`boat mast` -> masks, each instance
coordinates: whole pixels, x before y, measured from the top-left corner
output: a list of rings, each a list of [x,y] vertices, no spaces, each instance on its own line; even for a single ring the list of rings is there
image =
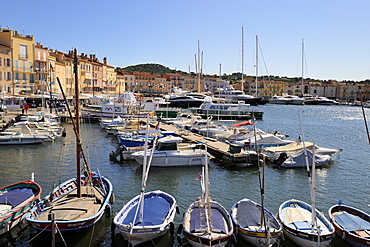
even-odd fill
[[[79,110],[79,95],[78,74],[78,65],[77,50],[75,47],[74,52],[74,65],[75,85],[75,101],[76,99],[75,108],[75,119],[76,119],[75,123],[76,132],[78,136],[76,146],[76,156],[77,176],[77,197],[80,198],[81,196],[81,167],[80,163],[81,149],[81,144],[79,136],[80,135]]]
[[[255,67],[256,77],[255,81],[256,83],[256,91],[255,96],[258,97],[258,85],[257,87],[258,83],[258,48],[259,50],[258,45],[258,37],[256,34],[256,63]]]
[[[302,67],[302,73],[301,88],[301,93],[303,97],[304,94],[304,78],[303,80],[304,74],[304,41],[302,38],[302,59],[301,63]]]
[[[197,65],[198,69],[198,93],[200,93],[200,76],[201,78],[200,74],[201,72],[200,61],[200,48],[199,39],[198,42],[198,67]]]
[[[242,39],[241,44],[242,42],[241,46],[242,44],[242,64],[241,73],[242,71],[241,80],[242,80],[241,85],[241,89],[244,93],[244,34],[243,23],[242,25]]]

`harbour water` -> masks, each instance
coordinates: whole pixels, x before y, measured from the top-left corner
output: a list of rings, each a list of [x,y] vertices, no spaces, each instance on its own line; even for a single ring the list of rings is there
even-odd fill
[[[298,111],[300,111],[305,141],[315,142],[318,146],[343,149],[329,164],[316,170],[316,207],[326,215],[329,208],[341,199],[346,204],[370,213],[369,202],[369,145],[361,108],[350,106],[308,106],[266,105],[257,107],[265,112],[264,119],[257,122],[257,127],[266,130],[278,130],[295,140],[301,135]],[[90,230],[65,239],[66,243],[59,239],[56,246],[127,246],[119,236],[111,236],[111,224],[114,214],[120,210],[124,203],[140,193],[142,167],[135,162],[116,163],[109,160],[109,153],[117,148],[118,144],[114,138],[107,136],[98,124],[84,123],[81,127],[84,144],[88,145],[86,150],[92,171],[97,169],[114,184],[115,202],[112,206],[113,214],[111,218],[104,218]],[[63,141],[32,146],[0,146],[0,186],[28,179],[34,172],[35,180],[43,187],[43,197],[58,183],[75,176],[75,140],[71,124],[66,124],[67,136]],[[176,197],[181,213],[175,217],[175,232],[174,236],[168,235],[144,246],[187,246],[176,237],[176,230],[182,220],[182,216],[188,206],[201,195],[200,181],[194,181],[201,167],[183,168],[162,168],[152,167],[147,184],[147,191],[160,189]],[[231,167],[220,163],[211,162],[210,167],[211,197],[229,210],[238,200],[247,197],[260,203],[258,172],[257,167],[243,164]],[[286,169],[267,163],[265,175],[265,207],[276,214],[281,203],[292,198],[310,202],[310,195],[306,168]],[[50,237],[44,234],[38,235],[31,227],[18,233],[15,239],[4,237],[0,238],[0,246],[51,246]],[[331,246],[348,246],[337,236]],[[281,246],[294,246],[291,242],[281,242]],[[236,246],[250,246],[240,240]],[[365,109],[366,115],[370,117],[370,109]],[[229,126],[236,122],[223,122]]]

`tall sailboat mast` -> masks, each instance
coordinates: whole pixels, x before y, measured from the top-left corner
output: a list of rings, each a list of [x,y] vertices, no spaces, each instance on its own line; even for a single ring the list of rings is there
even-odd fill
[[[81,150],[81,144],[79,134],[80,136],[80,127],[79,118],[80,120],[79,113],[79,95],[78,74],[78,65],[77,50],[75,47],[74,52],[74,66],[75,86],[75,101],[76,99],[75,107],[75,117],[76,121],[75,122],[76,134],[78,135],[77,139],[76,148],[76,156],[77,176],[77,197],[81,197],[81,166],[80,162]]]
[[[301,88],[301,93],[303,97],[304,94],[304,78],[303,80],[304,76],[304,41],[302,38],[302,63],[301,61],[302,69],[302,73]]]
[[[200,93],[200,80],[201,74],[200,76],[201,72],[200,59],[200,50],[199,39],[198,41],[198,93]]]
[[[244,91],[244,33],[243,24],[242,26],[242,39],[241,41],[242,49],[241,53],[242,51],[242,63],[241,74],[242,72],[241,78],[242,82],[241,83],[241,90]]]
[[[258,37],[256,34],[256,63],[255,68],[256,78],[255,80],[256,84],[256,88],[255,95],[257,98],[258,94],[258,55],[259,51],[258,44]]]

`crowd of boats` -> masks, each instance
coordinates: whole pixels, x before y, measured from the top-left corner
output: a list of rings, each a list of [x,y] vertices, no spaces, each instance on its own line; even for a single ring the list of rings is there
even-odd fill
[[[309,203],[294,199],[287,200],[280,205],[277,215],[272,214],[264,205],[263,183],[260,184],[261,194],[261,204],[244,197],[234,204],[229,211],[210,196],[209,165],[210,156],[207,151],[207,145],[200,143],[194,145],[182,143],[182,138],[170,132],[161,133],[161,123],[156,119],[157,125],[150,129],[148,113],[146,118],[132,119],[115,118],[102,120],[100,124],[104,129],[121,126],[121,132],[117,131],[120,143],[128,133],[144,138],[140,145],[142,149],[131,154],[142,167],[142,182],[139,194],[126,203],[113,218],[113,234],[120,234],[133,246],[145,243],[163,235],[168,231],[175,232],[174,218],[179,212],[176,198],[166,192],[158,190],[146,191],[146,184],[151,166],[202,166],[202,171],[195,180],[200,180],[201,190],[200,197],[187,207],[177,232],[183,236],[184,242],[194,246],[227,246],[234,243],[237,235],[254,246],[271,246],[279,243],[282,234],[300,246],[328,246],[336,233],[342,238],[354,246],[369,246],[370,216],[355,208],[339,203],[330,208],[327,217],[315,208],[314,199]],[[61,234],[86,228],[95,224],[104,214],[108,217],[112,216],[110,205],[114,202],[113,187],[109,179],[101,175],[99,171],[91,172],[88,166],[83,166],[79,175],[58,185],[44,199],[40,198],[42,189],[32,179],[0,188],[0,233],[4,234],[24,219],[39,231],[59,232]],[[279,152],[286,146],[292,153],[299,149],[303,150],[305,167],[308,171],[309,185],[314,197],[316,158],[308,159],[313,154],[335,155],[339,150],[321,148],[303,140],[293,141],[286,140],[285,145],[259,144],[257,136],[282,136],[278,133],[266,133],[257,129],[252,120],[235,124],[251,135],[250,147],[256,148],[260,151],[269,150],[263,154],[269,157],[280,156]],[[259,161],[258,166],[260,171],[261,181],[263,181],[265,162]],[[180,154],[188,159],[181,160]],[[234,139],[236,129],[232,129]],[[161,120],[174,121],[174,119],[161,119]]]
[[[340,149],[334,149],[319,147],[313,143],[305,141],[303,135],[296,140],[289,140],[287,136],[277,131],[265,131],[258,129],[254,121],[257,117],[252,109],[248,111],[249,117],[231,126],[220,125],[216,120],[221,110],[220,104],[215,112],[203,116],[200,112],[178,110],[175,118],[156,114],[157,105],[164,102],[154,99],[145,106],[132,99],[132,103],[122,97],[109,102],[87,103],[81,110],[84,117],[99,117],[101,127],[116,137],[126,158],[135,159],[142,167],[142,181],[139,195],[127,202],[113,218],[114,234],[120,234],[133,246],[145,243],[163,235],[169,230],[173,233],[175,227],[173,221],[178,209],[175,197],[163,191],[146,191],[146,184],[151,166],[202,166],[202,171],[195,180],[199,180],[201,185],[200,198],[188,206],[178,227],[178,234],[182,234],[186,242],[194,246],[226,246],[232,243],[237,235],[254,246],[271,246],[278,243],[279,239],[283,235],[300,246],[328,246],[332,240],[335,232],[342,238],[354,246],[369,246],[370,232],[370,216],[364,212],[352,207],[339,204],[330,208],[328,212],[329,218],[315,208],[314,198],[315,184],[315,168],[327,164]],[[87,164],[78,132],[76,133],[78,154],[76,177],[59,184],[44,199],[40,198],[42,189],[33,179],[0,188],[0,234],[6,233],[24,219],[39,231],[57,232],[61,234],[86,228],[93,225],[104,215],[111,217],[111,205],[114,201],[113,186],[108,178],[101,175],[99,171],[91,171]],[[263,191],[265,186],[261,183],[261,204],[245,198],[235,203],[230,212],[211,198],[208,165],[211,157],[207,150],[207,145],[200,143],[183,143],[180,132],[195,132],[244,149],[254,150],[269,160],[283,167],[305,167],[308,172],[309,185],[311,190],[311,203],[293,199],[284,202],[280,205],[277,215],[273,215],[264,205]],[[22,134],[26,135],[24,128],[36,136],[63,137],[63,129],[55,116],[36,114],[35,116],[21,115],[2,130],[2,136],[8,137]],[[263,181],[265,162],[260,159],[258,163],[260,182]],[[161,123],[172,124],[178,131],[162,131]],[[201,109],[218,102],[202,102],[196,109]],[[79,112],[70,116],[75,126],[78,122]],[[222,103],[238,107],[247,103]],[[80,166],[80,159],[84,159],[84,165]],[[110,103],[113,108],[108,111],[108,107]],[[154,107],[150,112],[147,108]],[[116,108],[119,103],[122,108]],[[150,122],[155,123],[151,128]],[[76,111],[80,109],[77,104]],[[79,127],[74,128],[77,132]]]

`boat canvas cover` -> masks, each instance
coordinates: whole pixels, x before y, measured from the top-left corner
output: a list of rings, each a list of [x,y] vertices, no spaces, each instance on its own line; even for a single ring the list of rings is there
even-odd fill
[[[304,150],[299,150],[301,151],[298,151],[294,154],[288,156],[288,158],[285,162],[281,164],[281,166],[292,167],[304,167],[306,164],[305,158],[305,154]],[[330,157],[329,155],[321,155],[315,154],[315,166],[320,166],[325,164],[329,162],[331,158]],[[307,165],[311,166],[312,162],[313,153],[309,150],[307,150],[307,155],[309,164]]]
[[[293,143],[282,146],[275,147],[271,147],[265,148],[265,151],[272,152],[282,152],[297,151],[303,149],[303,143],[301,142],[296,142],[298,143]],[[313,145],[313,143],[311,142],[305,142],[305,145],[307,149],[312,149]],[[319,148],[315,146],[315,149]]]
[[[34,194],[32,190],[33,189],[22,188],[24,189],[18,189],[12,190],[4,194],[0,195],[0,204],[13,205],[11,206],[15,207],[23,202]]]
[[[143,216],[144,214],[143,222],[139,222],[139,217],[136,217],[136,222],[133,224],[136,226],[140,225],[144,226],[153,225],[161,225],[168,214],[171,206],[169,202],[165,199],[161,197],[146,197],[144,200],[144,211]],[[134,219],[138,204],[137,204],[133,207],[132,207],[123,221],[122,224],[131,224],[134,220]]]
[[[348,231],[368,230],[370,230],[370,222],[367,221],[363,219],[356,215],[351,214],[344,212],[343,213],[334,215],[335,221],[344,229]]]
[[[249,226],[258,226],[262,224],[260,224],[261,218],[261,208],[257,207],[252,201],[248,200],[242,200],[238,205],[236,219],[241,226],[245,228]],[[269,222],[269,226],[274,228],[279,229],[280,226],[276,224],[276,220],[265,221]],[[266,217],[269,217],[269,215],[265,214]]]
[[[221,231],[223,233],[227,233],[224,222],[224,218],[222,214],[218,209],[212,207],[211,212],[212,217],[211,220],[212,224],[211,228],[213,232]],[[205,209],[203,208],[194,208],[190,216],[190,232],[194,233],[197,232],[202,232],[201,227],[201,218],[200,214],[205,215]],[[204,217],[203,215],[202,218]]]

